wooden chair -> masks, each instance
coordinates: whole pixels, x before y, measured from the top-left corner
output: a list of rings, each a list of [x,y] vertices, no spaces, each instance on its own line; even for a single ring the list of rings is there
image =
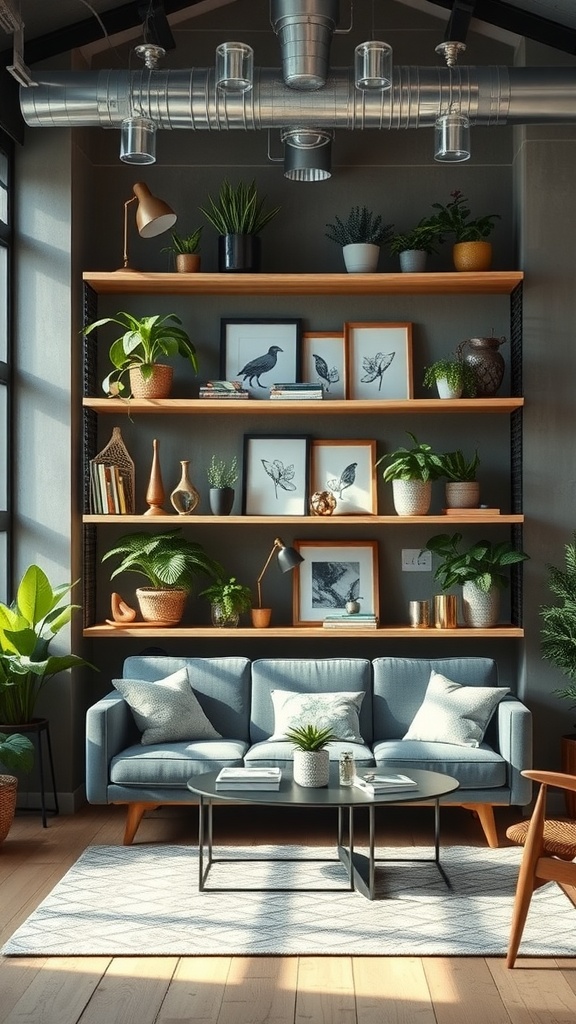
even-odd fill
[[[513,968],[516,959],[533,892],[537,888],[551,881],[576,886],[576,831],[576,820],[563,818],[555,819],[546,818],[547,791],[549,786],[565,790],[576,792],[576,776],[554,772],[526,770],[521,775],[541,784],[531,818],[509,827],[505,833],[510,840],[524,846],[524,850],[518,878],[506,964],[507,968]]]

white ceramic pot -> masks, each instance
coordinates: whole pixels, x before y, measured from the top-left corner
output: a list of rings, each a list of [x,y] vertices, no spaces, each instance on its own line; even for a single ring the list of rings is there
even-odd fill
[[[461,397],[463,388],[461,386],[455,389],[451,387],[445,377],[437,378],[436,384],[438,393],[440,399],[456,399]]]
[[[480,485],[478,481],[450,481],[445,484],[446,507],[468,509],[478,508],[480,495]]]
[[[381,248],[377,245],[369,243],[358,243],[344,246],[342,251],[346,268],[349,273],[367,273],[376,272]]]
[[[428,514],[432,496],[432,486],[431,481],[407,480],[392,480],[394,506],[397,514],[401,516],[420,516]]]
[[[482,591],[472,582],[466,582],[463,586],[463,613],[465,624],[472,628],[491,628],[497,625],[499,617],[500,603],[500,588],[494,587],[486,593]]]
[[[294,780],[299,786],[310,788],[320,788],[328,785],[329,777],[329,752],[327,748],[316,751],[311,751],[298,749],[294,750],[293,765]]]

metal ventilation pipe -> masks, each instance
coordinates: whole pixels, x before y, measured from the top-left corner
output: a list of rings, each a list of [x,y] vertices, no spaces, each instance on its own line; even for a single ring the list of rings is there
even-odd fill
[[[572,123],[576,120],[576,67],[533,68],[488,67],[426,68],[402,66],[394,68],[391,90],[366,93],[355,88],[352,69],[336,69],[321,92],[298,92],[286,87],[280,79],[278,69],[255,69],[253,90],[239,94],[221,94],[215,87],[214,68],[164,71],[37,72],[38,87],[20,89],[21,111],[27,124],[34,127],[93,126],[120,128],[126,117],[141,117],[151,120],[158,129],[227,130],[257,130],[290,126],[355,130],[382,130],[430,127],[455,104],[472,125]]]
[[[270,13],[272,26],[281,46],[283,77],[286,85],[296,90],[311,91],[318,90],[324,86],[328,75],[330,48],[333,32],[339,20],[339,0],[271,0]]]

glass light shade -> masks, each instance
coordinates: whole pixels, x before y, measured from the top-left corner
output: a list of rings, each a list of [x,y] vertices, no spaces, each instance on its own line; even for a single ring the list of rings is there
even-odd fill
[[[305,181],[322,181],[331,178],[331,152],[334,133],[331,129],[311,128],[288,128],[281,131],[281,139],[284,144],[284,175],[288,180]]]
[[[253,85],[254,53],[252,47],[246,44],[238,42],[225,42],[216,47],[216,88],[222,91],[234,93],[250,91]]]
[[[153,164],[156,160],[156,126],[150,119],[141,117],[131,117],[123,120],[121,126],[120,160],[130,164]]]
[[[355,80],[357,88],[364,90],[386,90],[392,87],[392,47],[385,42],[373,40],[358,45],[355,50]]]
[[[456,113],[449,113],[437,118],[435,125],[435,148],[434,159],[439,162],[464,162],[470,158],[470,144],[469,119],[463,115]]]

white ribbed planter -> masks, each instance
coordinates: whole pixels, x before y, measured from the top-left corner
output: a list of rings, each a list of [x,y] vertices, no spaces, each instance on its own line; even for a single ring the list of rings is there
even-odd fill
[[[329,752],[327,747],[317,751],[313,751],[297,749],[294,751],[293,766],[294,781],[302,787],[319,788],[327,786],[329,779]]]
[[[463,586],[462,598],[463,602],[463,613],[465,624],[472,628],[491,628],[497,625],[499,619],[500,601],[500,589],[494,586],[486,594],[482,591],[472,582],[466,582]]]
[[[376,272],[378,264],[380,252],[380,246],[370,243],[357,243],[344,246],[342,250],[346,269],[350,273],[367,273]]]
[[[394,508],[399,516],[419,516],[428,514],[432,496],[432,486],[431,481],[405,480],[392,480]]]

